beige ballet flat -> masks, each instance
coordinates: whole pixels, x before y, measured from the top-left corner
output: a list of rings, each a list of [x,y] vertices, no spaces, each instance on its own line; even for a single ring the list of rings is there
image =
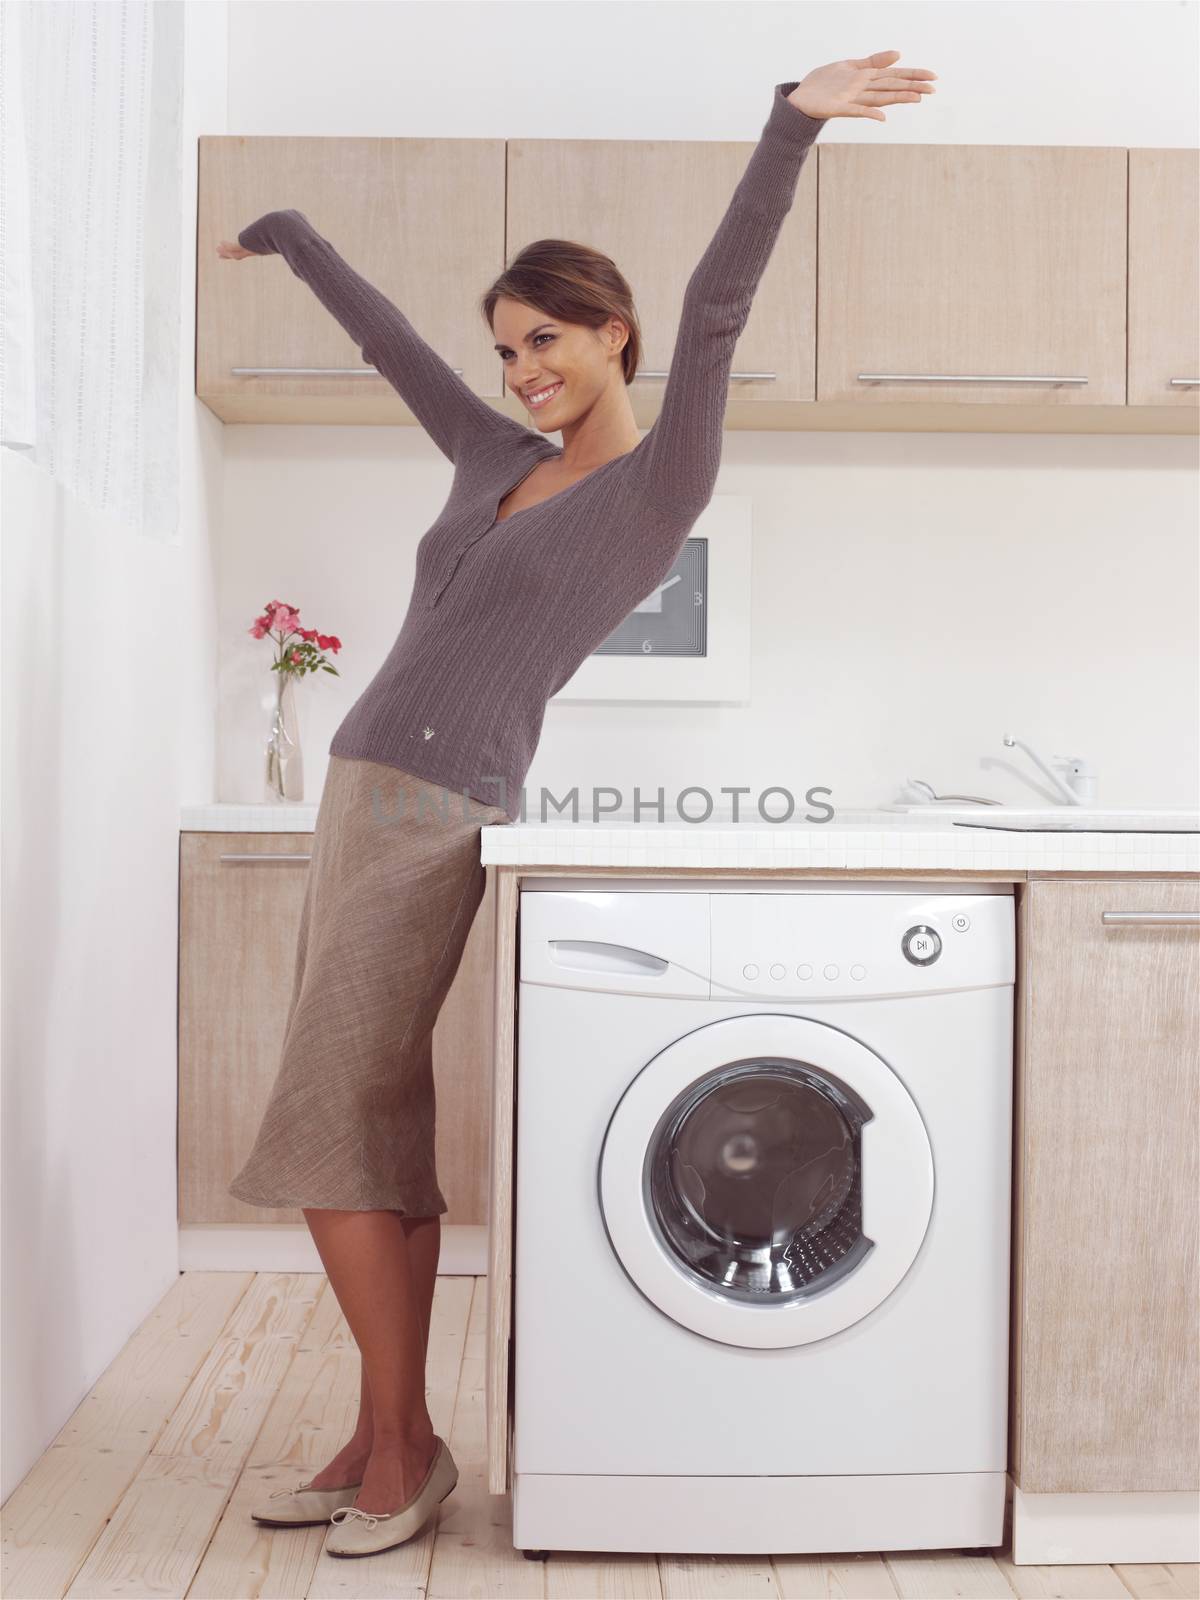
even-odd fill
[[[457,1467],[446,1443],[439,1437],[437,1450],[425,1479],[409,1502],[391,1513],[367,1513],[352,1505],[340,1507],[330,1517],[332,1525],[325,1539],[324,1550],[332,1555],[351,1556],[373,1553],[401,1544],[419,1532],[440,1503],[451,1493],[458,1481]]]
[[[352,1504],[361,1486],[362,1482],[332,1490],[314,1490],[304,1481],[292,1488],[275,1491],[264,1501],[252,1508],[250,1514],[253,1519],[266,1525],[297,1526],[328,1522],[332,1513],[339,1508]]]

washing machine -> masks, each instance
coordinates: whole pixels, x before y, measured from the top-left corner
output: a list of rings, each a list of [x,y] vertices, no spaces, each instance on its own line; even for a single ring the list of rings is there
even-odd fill
[[[553,1550],[770,1554],[999,1546],[1005,1507],[1015,922],[1011,885],[901,882],[526,878],[519,896],[513,1334],[513,1543],[532,1556]]]

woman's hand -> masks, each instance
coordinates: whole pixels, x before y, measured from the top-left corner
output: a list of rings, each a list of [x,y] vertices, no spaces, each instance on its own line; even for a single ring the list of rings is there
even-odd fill
[[[841,116],[870,118],[887,121],[880,106],[908,101],[919,101],[924,94],[935,92],[928,80],[938,75],[926,69],[892,67],[900,53],[894,50],[877,52],[865,58],[839,61],[815,69],[806,76],[787,97],[789,103],[813,118],[824,119]]]
[[[217,246],[217,255],[224,259],[242,259],[258,253],[248,250],[238,244],[227,241],[220,241]]]

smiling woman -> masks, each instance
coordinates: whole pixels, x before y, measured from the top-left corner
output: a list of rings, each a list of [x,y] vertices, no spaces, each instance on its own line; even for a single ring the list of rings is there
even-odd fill
[[[354,1511],[383,1524],[370,1549],[407,1537],[423,1513],[420,1488],[442,1451],[427,1414],[422,1370],[443,1200],[435,1171],[429,1038],[479,900],[478,827],[517,817],[548,700],[586,658],[670,572],[715,484],[732,357],[809,151],[826,115],[883,115],[867,107],[918,97],[888,51],[776,86],[768,119],[716,233],[689,280],[659,419],[639,442],[626,391],[636,372],[640,340],[628,286],[609,258],[570,241],[542,240],[528,247],[484,296],[511,387],[529,402],[555,383],[562,386],[529,414],[563,431],[565,451],[477,396],[388,299],[351,268],[297,210],[272,212],[247,227],[223,256],[278,251],[342,324],[456,467],[447,503],[417,545],[414,581],[403,625],[386,659],[337,729],[317,822],[289,1028],[267,1118],[235,1192],[254,1205],[302,1207],[364,1360],[359,1426],[351,1443],[310,1483],[289,1496],[291,1519],[325,1519],[324,1496],[363,1473]],[[396,788],[418,802],[418,814],[396,835],[367,815],[365,797],[396,768]],[[435,788],[483,802],[484,810],[435,826],[419,808]],[[517,507],[514,494],[541,475],[536,501]],[[396,1211],[429,1220],[409,1236]]]

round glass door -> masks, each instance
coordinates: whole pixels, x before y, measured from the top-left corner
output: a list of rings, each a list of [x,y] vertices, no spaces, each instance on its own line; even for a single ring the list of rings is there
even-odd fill
[[[786,1015],[755,1015],[722,1020],[689,1034],[656,1056],[632,1083],[613,1114],[601,1155],[600,1198],[610,1240],[631,1279],[661,1310],[692,1330],[730,1343],[776,1348],[821,1339],[861,1319],[891,1293],[913,1262],[927,1231],[933,1196],[932,1151],[916,1105],[887,1063],[860,1042],[822,1023]]]

